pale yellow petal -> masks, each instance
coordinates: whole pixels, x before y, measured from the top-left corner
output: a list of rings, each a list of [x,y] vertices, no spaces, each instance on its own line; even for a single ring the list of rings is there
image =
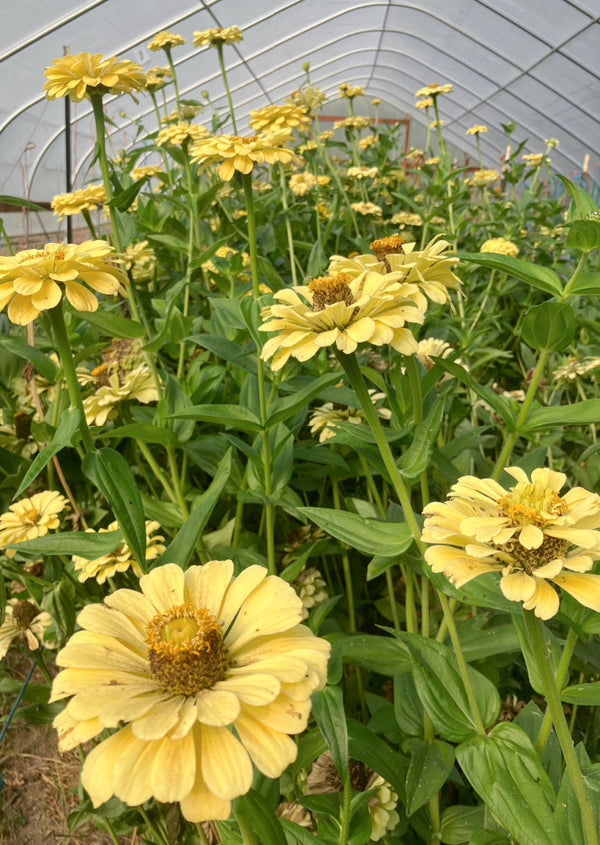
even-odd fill
[[[98,603],[93,603],[85,606],[78,616],[77,621],[80,626],[86,630],[104,634],[111,635],[127,642],[141,651],[145,651],[144,638],[139,629],[121,612],[113,607]]]
[[[229,800],[220,799],[209,790],[202,775],[201,757],[202,753],[201,732],[198,726],[193,732],[195,747],[196,764],[195,769],[195,782],[190,792],[179,802],[183,816],[190,822],[195,823],[212,820],[225,820],[230,817],[231,805]]]
[[[238,614],[226,637],[226,643],[231,655],[235,655],[235,650],[251,639],[264,635],[278,633],[292,627],[301,620],[302,601],[292,587],[281,579],[274,576],[268,576],[246,597],[242,603]]]
[[[600,613],[600,575],[590,574],[568,573],[564,571],[551,580],[567,592],[582,605]]]
[[[178,606],[184,603],[185,599],[184,592],[184,572],[178,565],[171,563],[154,569],[140,579],[140,587],[145,596],[151,601],[158,613],[163,613],[174,606]]]
[[[96,297],[90,290],[80,283],[71,281],[65,283],[65,292],[68,300],[72,307],[79,311],[86,312],[95,312],[98,308],[98,301]]]
[[[210,561],[203,566],[191,566],[185,573],[185,600],[190,602],[197,608],[207,608],[214,616],[219,617],[224,596],[233,576],[233,563],[230,559],[225,561]]]
[[[225,800],[231,800],[248,792],[252,783],[252,767],[249,756],[239,741],[226,728],[203,726],[201,734],[202,739],[201,762],[202,775],[208,787],[216,796]]]
[[[523,572],[514,572],[503,576],[500,582],[501,589],[505,597],[511,601],[528,601],[533,595],[536,589],[536,583],[533,577]]]
[[[157,696],[145,713],[138,718],[128,715],[123,718],[132,721],[132,729],[134,736],[142,740],[156,740],[161,739],[173,728],[177,725],[180,717],[185,700],[184,696],[167,692],[162,694],[162,700]]]
[[[236,730],[241,741],[257,768],[267,777],[276,778],[297,758],[297,744],[286,734],[272,729],[243,711],[236,723]]]
[[[180,801],[190,792],[194,785],[196,773],[196,763],[195,746],[193,736],[191,732],[176,742],[169,738],[164,738],[158,745],[153,758],[151,774],[152,794],[156,800],[165,803]]]
[[[525,549],[536,549],[540,547],[544,539],[544,532],[537,526],[529,523],[522,528],[519,534],[519,542]]]
[[[135,620],[145,627],[148,622],[156,615],[156,609],[149,599],[138,591],[123,588],[118,590],[105,598],[104,603],[109,606],[119,610],[132,620]]]
[[[223,624],[224,630],[226,631],[239,610],[241,605],[246,598],[252,591],[268,574],[266,568],[256,565],[252,565],[243,570],[240,574],[231,584],[225,595],[219,619]]]
[[[272,729],[283,733],[292,734],[298,733],[305,729],[310,711],[311,705],[310,700],[302,702],[292,700],[282,693],[276,700],[262,707],[255,707],[248,705],[244,705],[244,713]]]
[[[240,711],[240,702],[236,694],[229,691],[220,684],[216,684],[212,689],[199,692],[195,697],[196,715],[197,720],[205,725],[216,726],[227,726],[235,721]]]
[[[96,736],[104,729],[98,718],[92,718],[85,721],[81,721],[73,718],[68,711],[67,707],[63,711],[56,716],[53,722],[53,726],[57,732],[58,736],[58,745],[61,752],[67,751],[91,739]]]
[[[272,675],[251,673],[238,676],[230,676],[215,685],[214,691],[222,690],[235,695],[241,702],[257,706],[266,704],[275,699],[279,694],[281,687],[280,681]]]
[[[559,598],[557,592],[545,581],[541,579],[535,578],[536,588],[534,593],[529,600],[523,602],[523,609],[528,610],[533,609],[536,616],[544,620],[551,618],[558,612],[559,606]]]

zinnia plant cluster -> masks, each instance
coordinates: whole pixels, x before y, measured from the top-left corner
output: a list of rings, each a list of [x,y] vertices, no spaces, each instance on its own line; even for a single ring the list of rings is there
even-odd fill
[[[0,548],[3,582],[0,622],[3,695],[18,700],[6,723],[30,715],[53,726],[58,750],[81,752],[80,805],[69,819],[69,835],[90,818],[115,841],[202,843],[360,845],[424,842],[598,845],[598,633],[600,629],[600,528],[598,258],[600,226],[596,201],[577,184],[550,180],[551,137],[542,149],[490,152],[491,127],[475,122],[464,136],[478,156],[464,166],[451,160],[444,138],[445,103],[455,94],[449,81],[426,82],[416,91],[414,116],[428,128],[423,149],[411,148],[403,121],[379,121],[380,102],[361,79],[321,88],[306,62],[284,101],[245,110],[229,87],[227,71],[245,52],[243,33],[234,25],[184,33],[162,30],[147,41],[147,68],[126,58],[86,53],[55,59],[45,71],[47,99],[91,100],[99,177],[51,200],[58,226],[73,217],[86,236],[6,250],[0,257]],[[148,110],[134,141],[111,158],[107,152],[113,108],[128,110],[124,95],[143,98]],[[214,64],[224,96],[180,90],[174,55]],[[320,121],[328,96],[333,122]],[[21,680],[35,667],[34,687]]]

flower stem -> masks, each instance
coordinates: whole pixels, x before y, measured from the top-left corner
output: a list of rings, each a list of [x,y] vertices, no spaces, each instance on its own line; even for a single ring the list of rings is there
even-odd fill
[[[293,286],[297,286],[297,276],[295,262],[295,254],[292,231],[288,213],[287,188],[283,168],[280,167],[280,176],[281,194],[282,206],[284,211],[284,215],[287,237],[290,261],[292,282]]]
[[[46,666],[45,662],[42,656],[42,649],[37,649],[33,651],[33,655],[36,663],[46,682],[51,685],[52,683],[52,678],[49,671]]]
[[[567,673],[569,665],[577,639],[577,633],[570,628],[559,664],[557,668],[555,683],[559,690],[562,689]],[[545,713],[536,743],[536,750],[539,756],[542,754],[552,725],[552,716],[549,707]]]
[[[580,809],[585,845],[598,845],[598,834],[587,789],[577,758],[563,709],[549,654],[542,621],[531,611],[524,610],[523,615],[530,645],[532,649],[547,704],[564,757],[566,769]]]
[[[80,429],[83,445],[87,452],[95,452],[95,447],[87,424],[75,366],[73,359],[61,301],[58,305],[48,311],[56,343],[58,353],[60,358],[72,405],[80,412]]]
[[[342,555],[342,562],[346,592],[349,630],[352,632],[356,631],[356,625],[354,601],[352,581],[348,552],[345,546],[343,546]],[[336,511],[341,511],[341,501],[339,491],[339,485],[337,479],[333,475],[332,482],[333,505]]]
[[[266,426],[267,416],[267,406],[265,386],[264,364],[260,356],[261,349],[257,349],[257,373],[261,422],[263,427],[262,436],[262,452],[265,496],[267,500],[265,507],[268,567],[270,574],[276,574],[276,565],[274,531],[274,506],[270,499],[272,492],[271,465],[271,458],[269,440],[269,432]],[[256,227],[251,172],[242,176],[246,202],[249,245],[254,298],[258,301],[260,294],[258,283],[258,266],[256,242]]]
[[[234,109],[230,91],[227,79],[226,71],[223,56],[223,43],[217,43],[218,58],[221,72],[228,101],[234,136],[237,135],[237,130]]]
[[[344,780],[344,796],[343,801],[341,825],[339,845],[347,845],[348,841],[348,831],[350,819],[351,795],[351,787],[349,773]]]

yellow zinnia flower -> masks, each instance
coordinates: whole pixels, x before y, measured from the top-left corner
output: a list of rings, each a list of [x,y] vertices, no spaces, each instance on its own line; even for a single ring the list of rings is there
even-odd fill
[[[107,578],[112,578],[117,572],[122,573],[131,568],[138,578],[142,577],[143,573],[131,550],[125,541],[115,550],[94,560],[90,560],[74,555],[72,559],[75,571],[78,575],[78,580],[83,583],[90,578],[94,578],[99,584],[104,584]],[[146,520],[145,524],[146,538],[146,561],[154,560],[165,551],[164,537],[160,535],[151,536],[160,528],[159,522]],[[115,520],[106,528],[100,528],[98,534],[119,530],[119,523]],[[85,533],[97,533],[94,529],[87,529]]]
[[[88,425],[104,425],[107,419],[115,416],[117,407],[124,401],[135,401],[145,404],[158,401],[159,397],[154,379],[149,367],[142,365],[129,372],[125,373],[116,368],[110,368],[104,364],[92,371],[98,385],[95,393],[83,400],[83,408]]]
[[[226,43],[234,43],[241,42],[243,38],[241,30],[236,26],[224,28],[211,28],[201,31],[194,31],[193,35],[194,37],[193,45],[196,47],[208,46],[217,47]]]
[[[432,83],[416,91],[414,97],[419,98],[436,97],[441,94],[452,93],[452,84],[444,84]]]
[[[429,96],[418,100],[415,104],[415,109],[423,110],[428,108],[433,107],[434,103],[433,97]]]
[[[204,139],[209,135],[208,130],[202,125],[183,121],[179,121],[160,130],[156,138],[156,143],[158,147],[167,144],[182,146],[186,143],[190,143]]]
[[[70,749],[108,729],[118,729],[90,752],[82,769],[82,783],[96,808],[114,795],[129,805],[139,805],[153,797],[159,802],[179,802],[183,816],[190,822],[229,818],[232,800],[251,789],[254,764],[266,777],[277,778],[296,757],[297,746],[290,736],[305,729],[311,705],[310,695],[325,685],[329,644],[300,623],[302,603],[290,585],[260,566],[250,565],[235,579],[231,560],[182,569],[174,563],[158,567],[140,579],[140,592],[122,588],[106,598],[103,604],[88,604],[77,617],[79,628],[56,658],[61,670],[53,683],[51,701],[71,697],[63,712],[55,720],[61,751]]]
[[[543,153],[533,153],[531,154],[523,154],[521,157],[524,162],[529,166],[533,168],[540,166],[545,160],[548,162],[551,160]]]
[[[364,89],[360,86],[352,86],[347,83],[341,83],[338,88],[340,98],[345,98],[352,99],[358,96],[364,96]]]
[[[104,186],[99,184],[85,186],[85,188],[76,190],[72,192],[55,195],[51,201],[51,207],[55,215],[61,220],[66,216],[77,214],[84,210],[93,210],[97,209],[99,205],[106,202],[106,195]]]
[[[297,196],[304,196],[317,185],[317,178],[311,173],[307,171],[291,175],[288,181],[289,188],[292,193]]]
[[[365,178],[373,179],[378,177],[379,173],[379,169],[376,167],[352,166],[348,168],[347,177],[354,178],[361,180]]]
[[[68,503],[67,499],[56,491],[44,491],[20,500],[10,506],[8,511],[0,516],[0,548],[4,549],[8,545],[45,536],[49,531],[58,527],[60,522],[58,515],[67,507]],[[3,552],[8,558],[13,558],[17,550],[7,549]]]
[[[341,129],[339,128],[354,130],[360,130],[369,127],[371,123],[370,117],[357,115],[359,116],[350,116],[344,119],[334,122],[334,130]]]
[[[511,241],[505,239],[500,237],[501,238],[495,238],[484,241],[480,247],[480,253],[493,253],[502,254],[513,257],[517,256],[519,252],[518,246]]]
[[[166,30],[161,31],[148,43],[147,48],[152,51],[159,51],[160,49],[169,50],[175,46],[186,44],[186,39],[179,35],[174,34]]]
[[[250,173],[256,164],[281,162],[286,165],[296,159],[292,150],[285,146],[292,139],[288,129],[278,129],[246,137],[234,136],[226,134],[211,136],[194,143],[190,150],[192,162],[199,161],[207,164],[220,163],[219,176],[225,181],[232,179],[236,171],[245,174]]]
[[[278,332],[277,336],[268,340],[264,345],[261,357],[264,361],[274,355],[271,365],[273,370],[278,371],[291,356],[303,362],[315,355],[323,348],[334,345],[344,353],[354,353],[359,343],[368,342],[377,345],[389,344],[404,354],[412,354],[416,348],[416,342],[410,330],[404,327],[406,322],[423,323],[424,315],[408,297],[416,292],[416,286],[397,283],[395,274],[388,276],[367,272],[353,279],[342,273],[311,280],[309,285],[284,289],[275,293],[277,303],[263,309],[261,315],[265,321],[259,330],[267,332]]]
[[[351,203],[351,208],[355,211],[364,216],[368,216],[371,215],[375,217],[381,217],[383,212],[380,206],[371,202],[364,202],[355,202]]]
[[[423,509],[426,516],[422,540],[433,545],[425,551],[425,559],[435,572],[442,572],[459,588],[478,575],[488,572],[502,572],[500,587],[506,599],[523,603],[523,607],[543,619],[550,619],[559,610],[559,596],[548,582],[552,582],[566,591],[585,606],[600,612],[600,576],[588,573],[600,554],[600,497],[580,487],[573,488],[561,496],[558,491],[565,485],[566,475],[546,468],[534,469],[530,479],[520,467],[510,467],[505,470],[518,482],[507,491],[494,480],[464,476],[452,487],[448,501],[430,503]]]
[[[481,133],[485,133],[488,131],[487,126],[483,125],[474,125],[465,131],[467,135],[477,135]]]
[[[130,274],[132,280],[137,284],[141,282],[145,282],[153,279],[156,271],[157,260],[155,251],[146,240],[140,242],[132,244],[125,248],[122,254],[124,260],[125,268]]]
[[[314,113],[327,98],[325,92],[321,89],[308,84],[305,88],[294,91],[290,96],[285,98],[285,101],[293,105],[306,108],[309,113]]]
[[[371,244],[372,253],[348,258],[340,256],[331,256],[328,273],[345,273],[354,279],[366,270],[382,275],[389,274],[399,282],[408,283],[411,291],[408,295],[422,312],[426,311],[428,298],[441,305],[449,300],[449,290],[460,290],[461,280],[453,273],[452,268],[459,263],[459,259],[446,253],[450,245],[448,241],[441,239],[441,235],[436,235],[421,252],[414,250],[415,243],[403,243],[401,236],[384,238]]]
[[[80,279],[96,291],[109,294],[126,293],[122,285],[127,283],[127,274],[115,263],[119,260],[110,245],[100,240],[90,240],[78,245],[49,243],[41,250],[25,250],[10,256],[0,256],[0,312],[8,304],[8,319],[19,325],[25,325],[37,318],[41,311],[55,307],[60,301],[64,292],[70,304],[78,311],[95,311],[98,307],[98,299],[76,279]]]
[[[93,54],[84,52],[74,55],[69,54],[53,60],[52,64],[43,71],[47,79],[43,87],[48,100],[69,96],[75,103],[93,95],[118,94],[124,93],[131,94],[144,88],[146,83],[146,78],[140,65],[128,60],[122,60],[117,57],[104,57],[101,53]]]
[[[4,621],[0,627],[0,659],[4,658],[10,646],[15,638],[26,642],[30,650],[38,650],[42,644],[48,646],[48,643],[43,643],[45,630],[53,623],[49,613],[40,610],[29,600],[13,598],[6,604]]]
[[[472,178],[468,179],[468,184],[473,187],[485,187],[500,179],[500,174],[495,169],[478,169],[473,172]]]
[[[311,120],[306,107],[291,105],[272,105],[250,111],[249,126],[256,131],[268,131],[280,129],[304,129],[310,124]]]

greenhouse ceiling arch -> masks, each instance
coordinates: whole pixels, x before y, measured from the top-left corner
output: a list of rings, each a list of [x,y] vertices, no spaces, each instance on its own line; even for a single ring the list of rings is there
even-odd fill
[[[238,25],[245,39],[226,51],[225,59],[236,110],[244,127],[251,109],[281,101],[306,79],[301,65],[310,60],[311,81],[328,92],[327,114],[342,114],[337,98],[337,86],[345,81],[365,87],[366,95],[359,107],[368,111],[371,97],[382,98],[382,115],[423,124],[423,115],[414,108],[414,90],[432,82],[452,83],[454,93],[443,102],[444,131],[455,147],[472,156],[476,150],[474,138],[464,134],[473,123],[486,123],[489,132],[481,138],[482,151],[490,165],[497,164],[508,140],[501,125],[516,124],[512,144],[526,141],[525,151],[537,152],[549,136],[559,139],[560,146],[552,151],[552,166],[572,178],[586,169],[592,176],[600,163],[600,0],[430,0],[419,2],[376,0],[354,3],[337,0],[253,0],[252,4],[235,0],[172,0],[168,5],[154,0],[64,0],[58,5],[39,0],[24,0],[5,9],[0,51],[2,93],[0,111],[0,193],[46,202],[65,189],[64,108],[62,101],[47,101],[42,92],[44,68],[65,51],[101,53],[132,59],[146,69],[161,62],[145,45],[160,30],[167,29],[184,36],[188,42],[174,53],[182,95],[193,99],[206,90],[216,108],[226,112],[226,101],[215,56],[193,47],[192,32],[212,27]],[[87,100],[70,108],[73,137],[72,173],[78,188],[86,182],[94,144],[93,120]],[[147,99],[141,97],[137,105],[106,98],[107,113],[113,122],[111,139],[114,151],[130,146],[135,137],[135,125],[152,114]]]

